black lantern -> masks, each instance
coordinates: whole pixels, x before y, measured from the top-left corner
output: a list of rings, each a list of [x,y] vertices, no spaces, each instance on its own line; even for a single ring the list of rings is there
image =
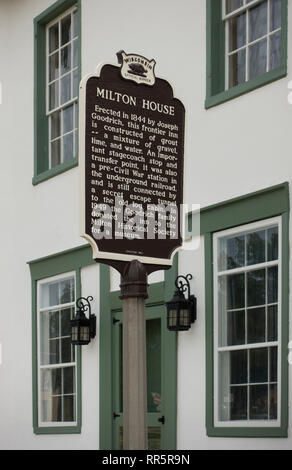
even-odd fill
[[[196,297],[190,294],[190,286],[189,282],[192,278],[191,273],[186,276],[178,276],[175,282],[176,290],[172,300],[166,303],[167,309],[167,328],[172,331],[185,331],[190,329],[191,325],[196,319],[197,312],[196,311]],[[187,291],[187,298],[185,298],[184,292]]]
[[[86,297],[88,298],[81,297],[77,299],[76,303],[77,311],[75,317],[70,321],[71,327],[71,343],[74,345],[86,345],[90,342],[91,338],[94,338],[96,334],[96,316],[91,313],[91,307],[89,302],[93,300],[93,296]],[[85,312],[88,311],[88,318],[86,317]]]

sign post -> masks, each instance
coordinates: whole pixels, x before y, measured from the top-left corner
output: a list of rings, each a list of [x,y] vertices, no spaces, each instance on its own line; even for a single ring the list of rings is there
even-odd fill
[[[155,61],[136,54],[127,54],[123,50],[117,54],[120,65],[104,64],[98,67],[95,74],[84,77],[80,84],[79,141],[80,171],[80,194],[81,234],[91,245],[94,259],[99,262],[109,264],[121,273],[121,298],[123,302],[123,441],[124,449],[147,449],[146,341],[145,302],[147,296],[147,275],[154,271],[171,267],[174,255],[182,244],[181,230],[181,208],[183,203],[184,143],[184,106],[173,94],[172,88],[168,81],[154,76]]]
[[[124,272],[122,276],[121,289],[121,297],[123,304],[123,418],[123,449],[128,450],[142,450],[147,449],[147,412],[146,355],[146,330],[145,307],[145,300],[148,296],[147,291],[147,273],[143,264],[136,260],[127,264]]]

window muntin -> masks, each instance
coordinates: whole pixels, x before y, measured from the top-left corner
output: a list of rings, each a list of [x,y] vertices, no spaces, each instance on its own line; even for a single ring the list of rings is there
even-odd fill
[[[223,0],[223,19],[225,23],[226,44],[225,59],[225,88],[229,89],[277,68],[281,65],[281,26],[282,0]]]
[[[47,25],[47,40],[46,44],[47,66],[47,111],[49,130],[49,169],[71,160],[77,155],[78,143],[77,126],[78,128],[78,86],[79,82],[78,59],[78,11],[75,6]]]
[[[281,261],[280,257],[281,223],[280,219],[271,220],[214,234],[214,364],[214,418],[217,426],[275,426],[280,422],[280,347],[280,283]]]
[[[68,274],[40,281],[38,285],[38,356],[39,372],[38,376],[39,392],[39,426],[61,426],[76,425],[76,403],[76,366],[77,366],[74,348],[71,344],[70,331],[70,319],[74,316],[75,293],[75,276],[73,272]]]

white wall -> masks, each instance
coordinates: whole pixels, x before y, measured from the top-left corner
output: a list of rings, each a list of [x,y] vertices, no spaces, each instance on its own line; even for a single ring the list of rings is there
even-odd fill
[[[0,318],[0,340],[3,346],[3,362],[0,366],[0,448],[95,448],[98,441],[98,340],[83,355],[83,424],[82,435],[36,436],[32,432],[31,315],[30,277],[27,261],[51,254],[83,244],[78,228],[78,168],[73,169],[36,186],[32,186],[34,145],[33,124],[33,18],[54,2],[48,0],[0,0],[0,79],[3,91],[3,101],[0,105],[0,208],[2,216],[1,233],[1,298],[3,302]],[[292,106],[287,103],[287,84],[291,77],[292,52],[288,47],[288,77],[209,110],[204,110],[206,71],[205,37],[206,33],[205,0],[149,0],[145,2],[134,0],[82,0],[82,75],[93,72],[99,62],[116,62],[116,52],[123,48],[128,53],[135,52],[157,61],[156,74],[170,80],[173,84],[176,96],[185,104],[187,116],[186,143],[186,203],[208,205],[292,179],[291,148],[291,124]],[[203,241],[200,249],[193,253],[182,253],[180,257],[180,274],[192,273],[194,277],[193,286],[199,301],[198,319],[191,331],[179,335],[178,362],[178,447],[185,449],[238,448],[291,448],[291,439],[210,439],[205,436],[205,364],[204,267]],[[83,269],[82,276],[84,291],[91,293],[97,286],[98,275],[97,267]],[[290,7],[288,23],[292,25],[292,11]],[[289,27],[288,46],[292,39],[292,33]]]

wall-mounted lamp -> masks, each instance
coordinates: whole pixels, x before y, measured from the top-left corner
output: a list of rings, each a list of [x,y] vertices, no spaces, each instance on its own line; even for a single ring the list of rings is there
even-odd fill
[[[172,300],[166,303],[167,309],[167,328],[172,331],[185,331],[190,329],[192,323],[196,320],[197,314],[196,301],[196,297],[190,294],[190,285],[189,280],[191,280],[193,276],[190,273],[185,276],[178,276],[175,282],[176,290],[172,299]],[[184,292],[187,291],[187,300],[185,297]]]
[[[70,321],[71,327],[71,343],[74,345],[86,345],[90,342],[91,338],[94,338],[96,334],[96,316],[91,313],[91,308],[90,303],[93,299],[92,295],[87,297],[88,298],[81,297],[77,299],[76,303],[77,311],[75,317]],[[86,317],[85,312],[88,311],[88,318]]]

